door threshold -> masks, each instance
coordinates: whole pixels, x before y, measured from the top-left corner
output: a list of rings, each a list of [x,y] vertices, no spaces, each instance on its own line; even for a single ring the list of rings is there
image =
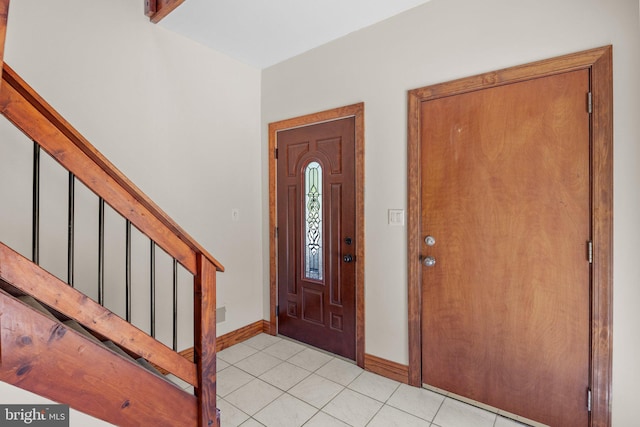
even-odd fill
[[[479,408],[513,420],[531,427],[549,427],[549,426],[509,412],[500,409],[466,397],[423,383],[422,386],[423,388],[445,396]]]

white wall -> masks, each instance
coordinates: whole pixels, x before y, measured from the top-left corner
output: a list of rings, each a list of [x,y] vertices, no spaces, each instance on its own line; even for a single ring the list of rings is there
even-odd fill
[[[218,325],[219,335],[262,318],[261,281],[260,90],[260,70],[254,69],[150,23],[143,13],[143,1],[58,0],[54,1],[24,0],[10,2],[5,61],[179,224],[225,265],[227,272],[218,275],[218,302],[227,306],[227,321]],[[30,253],[30,159],[32,147],[26,138],[0,118],[0,198],[0,239],[29,257]],[[47,269],[64,277],[66,270],[66,201],[65,175],[51,167],[53,162],[45,158],[43,166],[43,234],[56,237],[43,245],[41,257]],[[77,185],[77,217],[77,238],[96,248],[97,234],[96,199]],[[96,298],[95,272],[97,252],[77,248],[76,286]],[[170,284],[159,278],[157,327],[171,326]],[[38,403],[44,400],[0,381],[1,403]],[[148,330],[147,290],[134,290],[133,317],[139,326]],[[116,289],[107,288],[106,302],[123,316],[122,276],[110,276],[106,277]],[[123,242],[122,221],[107,213],[114,228],[107,230],[107,238],[121,239],[108,247],[108,252]],[[97,426],[106,424],[72,410],[71,426]],[[190,322],[180,322],[179,349],[192,346]],[[191,297],[182,291],[179,298],[182,312],[192,310]],[[143,264],[147,258],[138,235],[134,239],[134,251],[143,253]],[[121,253],[108,259],[107,266],[124,263]],[[231,208],[240,209],[240,222],[231,222]],[[159,337],[170,346],[171,334],[165,330]],[[148,276],[134,269],[134,281]],[[157,253],[159,265],[165,257]],[[159,270],[167,271],[166,261]],[[188,280],[181,289],[188,291]],[[19,198],[13,203],[8,195]]]
[[[226,305],[226,321],[218,325],[218,335],[239,328],[262,318],[260,128],[260,70],[248,66],[150,23],[144,15],[142,1],[57,0],[53,1],[22,0],[10,2],[5,60],[95,146],[226,267],[226,272],[218,275],[218,305]],[[79,288],[94,278],[96,253],[79,253],[77,280]],[[44,246],[42,256],[49,269],[65,273],[66,249]],[[134,291],[134,318],[145,328],[148,323],[144,301],[148,292]],[[118,289],[108,292],[117,313],[123,314],[122,275],[110,279]],[[65,177],[58,175],[44,177],[44,184],[66,197]],[[169,287],[159,289],[159,313],[170,313]],[[89,243],[95,246],[95,215],[82,212],[82,220],[90,230]],[[66,210],[55,216],[63,229],[59,237],[65,237]],[[117,218],[112,220],[115,231],[106,234],[122,234],[123,224]],[[187,334],[182,333],[179,348],[192,346]],[[239,208],[241,220],[232,223],[231,208]],[[180,300],[188,308],[192,306],[189,295],[181,295]],[[109,259],[115,264],[123,264],[120,254]],[[148,272],[133,273],[143,282]],[[27,215],[31,205],[28,198],[23,204]],[[48,231],[52,220],[42,216]],[[170,314],[161,317],[158,322],[170,321]],[[144,262],[146,246],[140,242]],[[180,329],[191,330],[183,321]],[[53,181],[63,184],[53,189]]]
[[[406,208],[406,164],[407,90],[462,77],[609,44],[614,44],[614,172],[615,188],[613,417],[615,426],[622,427],[637,424],[637,385],[640,381],[637,356],[640,352],[640,286],[640,265],[637,261],[637,243],[640,239],[640,169],[637,165],[640,160],[640,32],[638,4],[635,0],[543,0],[532,2],[505,0],[433,0],[406,13],[264,70],[262,84],[262,163],[264,168],[263,211],[268,212],[268,189],[266,184],[267,146],[267,125],[271,122],[361,101],[365,102],[366,224],[366,352],[404,364],[408,363],[406,228],[387,226],[387,209]],[[268,218],[263,216],[263,250],[265,287],[268,280]],[[265,316],[269,301],[265,296]]]
[[[219,298],[227,306],[227,321],[217,326],[219,335],[268,316],[268,248],[267,123],[356,102],[365,101],[366,163],[366,353],[407,364],[406,229],[386,225],[387,208],[406,208],[406,91],[418,87],[607,44],[614,44],[614,178],[615,182],[614,247],[614,369],[613,400],[614,427],[624,427],[636,423],[636,386],[640,381],[636,358],[640,351],[640,313],[635,306],[640,302],[640,264],[636,260],[640,229],[640,167],[640,81],[640,14],[636,0],[578,0],[525,2],[509,0],[437,0],[261,72],[145,22],[140,1],[59,0],[55,1],[22,0],[11,2],[5,60],[33,86],[121,170],[225,265],[228,271],[219,275]],[[240,208],[240,222],[231,222],[231,208]]]
[[[226,272],[218,275],[218,302],[227,306],[227,321],[218,325],[219,335],[262,318],[261,292],[260,113],[260,72],[148,22],[143,13],[143,1],[59,0],[55,1],[21,0],[10,4],[5,60],[15,70],[153,200],[226,266]],[[0,118],[0,197],[0,239],[29,257],[30,253],[30,227],[19,221],[30,217],[30,159],[32,147],[26,138]],[[43,172],[43,235],[53,235],[62,245],[43,241],[41,260],[50,271],[65,277],[66,176],[50,166],[54,162],[44,159]],[[78,238],[96,247],[96,199],[78,185],[77,218]],[[97,252],[77,249],[76,286],[96,298],[95,276]],[[170,284],[159,278],[157,327],[171,326]],[[4,403],[40,403],[43,399],[0,381],[0,400]],[[139,326],[148,330],[147,290],[134,290],[133,317]],[[122,276],[110,276],[106,277],[117,289],[107,291],[106,301],[123,316]],[[71,426],[99,426],[108,424],[71,410]],[[179,349],[192,346],[190,322],[180,322]],[[186,281],[179,296],[182,313],[193,309]],[[116,229],[108,229],[106,237],[122,239],[122,221],[107,214]],[[111,264],[122,264],[122,254],[107,259],[108,270]],[[240,209],[240,222],[231,222],[231,208]],[[143,253],[147,246],[140,249],[139,238],[134,237],[134,251]],[[159,337],[170,346],[171,334],[166,330]],[[134,281],[147,276],[134,270]],[[19,197],[14,205],[7,195]],[[167,271],[166,261],[159,270]],[[159,265],[164,257],[158,252]]]

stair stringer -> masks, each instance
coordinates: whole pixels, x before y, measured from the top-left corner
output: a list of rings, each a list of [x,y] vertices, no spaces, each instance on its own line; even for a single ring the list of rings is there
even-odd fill
[[[69,406],[77,410],[119,426],[197,426],[197,401],[195,397],[161,378],[147,371],[136,363],[123,358],[97,343],[19,301],[5,292],[0,290],[0,380]]]

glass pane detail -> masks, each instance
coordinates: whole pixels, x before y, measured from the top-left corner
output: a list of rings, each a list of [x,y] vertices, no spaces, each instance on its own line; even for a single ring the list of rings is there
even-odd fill
[[[312,162],[305,168],[305,255],[304,259],[305,265],[305,277],[309,279],[322,280],[323,276],[323,272],[322,223],[322,166],[317,162]]]

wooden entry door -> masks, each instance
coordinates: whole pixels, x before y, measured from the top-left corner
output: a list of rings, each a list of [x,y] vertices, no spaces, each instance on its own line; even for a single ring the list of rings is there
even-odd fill
[[[422,269],[422,379],[424,383],[554,427],[584,427],[588,425],[587,393],[589,386],[590,342],[590,268],[587,245],[590,240],[590,119],[586,101],[590,86],[588,70],[579,70],[422,102],[420,109],[421,167],[421,238],[433,237],[421,243]]]
[[[355,118],[350,117],[284,131],[278,133],[277,183],[278,271],[278,333],[351,359],[356,358],[356,255],[358,242],[356,238],[355,151]]]

